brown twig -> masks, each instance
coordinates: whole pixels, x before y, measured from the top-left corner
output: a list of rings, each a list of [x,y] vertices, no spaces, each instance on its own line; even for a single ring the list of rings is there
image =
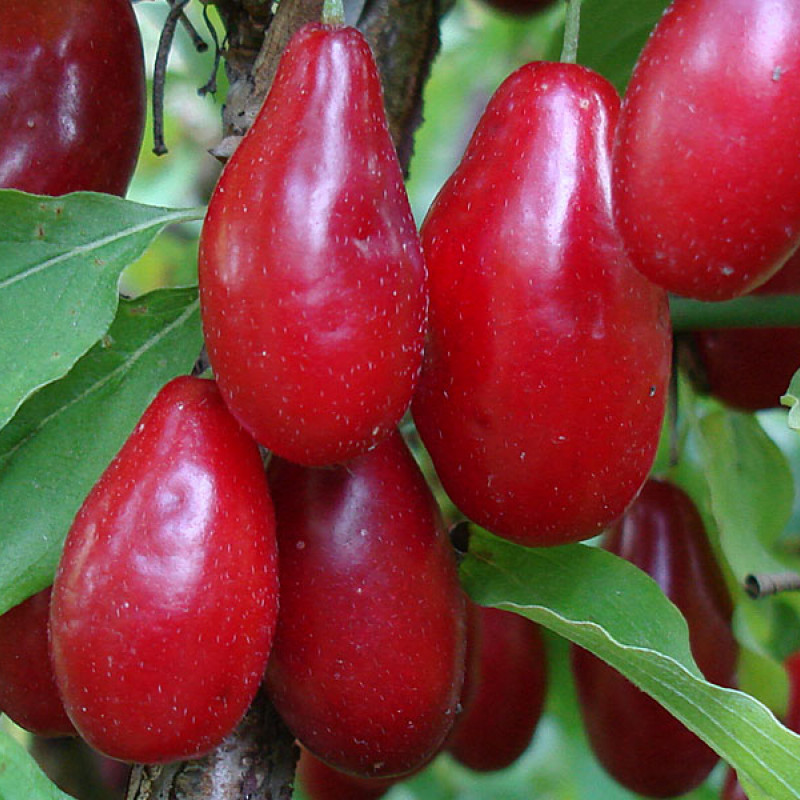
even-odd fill
[[[758,599],[770,596],[786,591],[800,591],[800,574],[793,572],[784,572],[782,573],[763,573],[747,575],[744,581],[744,589],[747,595],[754,599]]]
[[[214,60],[212,70],[209,78],[205,84],[198,89],[198,95],[203,96],[207,94],[215,94],[217,90],[217,76],[223,51],[223,47],[220,43],[216,30],[208,15],[208,6],[204,4],[203,11],[203,15],[204,21],[214,44]]]
[[[191,39],[195,50],[199,53],[205,53],[208,49],[208,45],[196,29],[193,24],[184,11],[180,12],[179,21],[187,32]],[[176,0],[168,0],[170,6],[174,6]]]
[[[154,141],[153,152],[157,155],[162,155],[168,152],[164,139],[164,98],[167,63],[179,19],[183,14],[183,10],[190,0],[167,0],[170,4],[170,9],[161,32],[155,61],[153,83],[153,135]]]

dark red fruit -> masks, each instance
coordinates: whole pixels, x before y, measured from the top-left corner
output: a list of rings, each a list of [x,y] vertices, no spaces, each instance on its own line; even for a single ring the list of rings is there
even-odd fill
[[[520,615],[494,608],[482,607],[479,611],[477,636],[473,639],[473,628],[467,646],[479,648],[477,668],[468,678],[474,685],[472,697],[465,700],[463,712],[458,718],[447,748],[459,762],[476,771],[491,771],[503,769],[511,765],[524,753],[531,741],[543,708],[547,686],[546,656],[540,631],[537,625]]]
[[[213,381],[183,377],[167,383],[148,408],[136,428],[85,501],[70,530],[55,581],[51,607],[51,645],[55,674],[68,714],[82,736],[95,748],[114,758],[140,762],[164,762],[194,757],[216,746],[242,717],[262,680],[277,615],[277,570],[273,512],[258,448],[228,412]]]
[[[524,17],[532,15],[543,9],[554,5],[555,0],[484,0],[485,4],[499,11],[516,16]]]
[[[411,773],[435,755],[452,726],[463,679],[465,639],[464,600],[458,581],[454,557],[434,500],[417,465],[399,434],[395,432],[380,446],[344,466],[325,469],[304,468],[273,458],[268,476],[275,504],[280,554],[281,607],[273,651],[267,670],[267,686],[276,708],[301,743],[331,766],[363,777],[385,777]]]
[[[212,198],[201,236],[199,274],[204,329],[210,357],[221,390],[232,412],[261,444],[289,460],[313,466],[339,462],[364,452],[390,433],[409,405],[421,361],[426,307],[425,269],[397,158],[388,132],[378,74],[368,45],[357,30],[310,24],[295,35],[284,54],[269,95],[257,119],[225,169]]]
[[[57,689],[49,657],[47,631],[51,588],[46,588],[0,616],[0,710],[22,728],[42,736],[66,736],[75,734],[75,729],[67,716]]]
[[[789,696],[786,716],[784,720],[785,726],[791,730],[800,733],[800,652],[796,652],[784,661],[789,681]],[[721,796],[721,800],[748,800],[747,796],[738,781],[735,771],[729,768]]]
[[[720,796],[720,800],[749,800],[737,778],[736,772],[729,768],[727,772],[724,784]]]
[[[432,205],[421,232],[430,278],[429,336],[423,371],[413,405],[414,419],[447,493],[465,515],[497,534],[526,545],[557,544],[592,537],[624,512],[644,482],[655,454],[665,402],[671,344],[666,295],[641,277],[626,260],[612,220],[610,196],[610,148],[620,100],[608,81],[581,66],[533,62],[516,71],[497,91],[480,121],[462,162]]]
[[[752,291],[777,271],[800,241],[800,164],[794,143],[800,138],[800,5],[794,0],[675,0],[659,22],[638,60],[625,96],[614,154],[614,192],[616,216],[632,262],[651,280],[678,294],[705,300],[724,300]]]
[[[709,392],[730,405],[741,410],[751,411],[780,406],[780,396],[785,394],[794,373],[800,366],[800,328],[752,328],[701,331],[694,335],[695,344]],[[800,294],[800,251],[797,251],[773,278],[752,293],[756,295]]]
[[[145,78],[141,38],[130,0],[3,0],[0,6],[0,187],[54,196],[81,190],[124,195],[134,170],[141,145],[145,115]]]
[[[391,778],[361,778],[334,769],[318,759],[307,750],[303,748],[297,768],[297,778],[306,796],[311,800],[377,800],[385,795],[398,780]]]
[[[699,668],[709,681],[728,687],[733,683],[738,650],[731,628],[732,605],[722,574],[708,542],[700,515],[690,498],[679,487],[663,481],[649,480],[635,503],[609,534],[604,545],[609,551],[623,557],[653,577],[687,620],[692,652]],[[718,761],[718,755],[663,708],[615,670],[583,649],[574,648],[572,654],[578,697],[590,743],[600,762],[616,780],[632,791],[650,797],[671,797],[683,794],[700,784]]]

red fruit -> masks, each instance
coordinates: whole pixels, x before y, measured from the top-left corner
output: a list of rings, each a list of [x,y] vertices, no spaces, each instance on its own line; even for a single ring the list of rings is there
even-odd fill
[[[720,800],[749,800],[743,789],[738,781],[737,776],[735,771],[729,768],[727,772],[724,784],[720,796]]]
[[[309,800],[377,800],[385,795],[398,780],[391,778],[362,778],[344,773],[329,766],[315,757],[307,750],[303,749],[297,768],[297,778]]]
[[[693,335],[710,393],[732,406],[747,411],[752,411],[779,406],[781,396],[786,392],[793,374],[800,366],[800,328],[760,328],[756,329],[731,329],[702,331]],[[800,294],[800,252],[798,250],[768,282],[754,291],[754,295]]]
[[[344,466],[325,469],[305,468],[274,458],[268,472],[275,504],[280,554],[281,608],[273,651],[267,670],[267,686],[276,708],[300,742],[314,754],[336,768],[364,777],[385,777],[406,774],[420,767],[436,753],[451,728],[463,680],[465,637],[464,600],[458,581],[454,557],[434,500],[421,473],[399,434],[395,432],[382,445]]]
[[[787,712],[784,722],[785,726],[791,730],[800,733],[800,651],[787,658],[784,665],[788,674],[789,684],[789,695]],[[725,782],[721,796],[721,800],[748,800],[747,796],[738,781],[735,771],[730,768],[727,773]]]
[[[370,448],[389,433],[407,409],[421,361],[426,303],[425,269],[400,170],[385,119],[379,77],[368,46],[358,30],[310,24],[295,35],[284,54],[271,91],[257,119],[225,169],[212,198],[201,236],[199,274],[204,329],[210,358],[222,393],[233,413],[260,443],[289,460],[313,466],[343,461]]]
[[[732,606],[721,571],[715,560],[699,514],[691,499],[678,486],[650,479],[632,507],[609,534],[604,547],[629,561],[653,577],[687,620],[692,652],[699,668],[708,680],[727,687],[733,684],[738,648],[731,629]],[[590,744],[601,763],[616,780],[632,791],[650,797],[670,797],[680,795],[701,784],[718,760],[718,756],[673,716],[615,670],[583,649],[574,648],[572,654],[578,697]]]
[[[800,138],[800,5],[794,0],[675,0],[662,18],[640,56],[627,89],[614,154],[614,192],[616,216],[631,260],[647,277],[675,293],[703,300],[725,300],[751,291],[778,270],[800,240],[800,164],[794,143]]]
[[[533,62],[516,71],[496,92],[477,128],[461,164],[435,200],[421,231],[430,278],[429,338],[420,382],[413,406],[414,419],[447,493],[465,515],[497,534],[526,545],[557,544],[592,537],[624,512],[645,480],[654,458],[666,396],[671,344],[666,295],[643,279],[627,262],[613,224],[609,192],[611,142],[620,101],[608,81],[580,66]]]
[[[41,736],[66,736],[75,734],[75,729],[67,716],[57,689],[49,657],[47,628],[51,590],[49,586],[0,616],[0,710],[21,727]]]
[[[82,190],[124,195],[134,170],[142,141],[146,97],[142,44],[136,19],[129,0],[3,0],[0,4],[0,150],[0,188],[14,188],[38,194],[57,195]]]
[[[51,609],[51,646],[56,678],[68,713],[81,735],[95,748],[114,758],[147,763],[192,758],[216,746],[241,719],[262,680],[277,615],[277,570],[273,512],[258,448],[229,414],[213,381],[182,376],[165,385],[87,498],[69,531],[54,585]]]
[[[491,771],[503,769],[511,765],[524,753],[531,741],[542,711],[546,694],[546,656],[540,631],[537,625],[520,615],[494,608],[483,607],[479,609],[478,636],[474,640],[470,629],[469,648],[479,647],[477,670],[471,675],[475,691],[458,718],[447,748],[461,764],[478,771]]]

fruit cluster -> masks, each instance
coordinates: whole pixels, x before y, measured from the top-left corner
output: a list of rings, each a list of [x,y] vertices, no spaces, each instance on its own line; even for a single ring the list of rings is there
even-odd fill
[[[788,32],[770,51],[778,73],[751,59],[757,3],[740,0],[675,0],[642,54],[623,104],[606,79],[576,64],[536,62],[517,69],[493,95],[458,166],[417,233],[385,117],[379,76],[368,45],[355,28],[311,23],[293,36],[259,115],[220,176],[199,240],[199,282],[203,328],[214,379],[180,376],[162,388],[83,504],[67,536],[54,585],[0,618],[0,708],[23,726],[47,735],[76,733],[113,759],[151,763],[196,757],[219,745],[241,719],[261,684],[304,749],[300,771],[316,797],[375,797],[444,750],[473,770],[497,770],[514,762],[529,744],[543,707],[547,680],[541,631],[522,616],[472,606],[460,589],[454,553],[435,497],[397,426],[409,409],[444,490],[465,518],[526,547],[583,541],[611,528],[605,547],[652,575],[687,618],[695,660],[710,681],[732,685],[737,649],[731,630],[731,603],[696,509],[686,494],[670,483],[649,479],[666,405],[672,343],[666,290],[704,299],[725,299],[767,284],[800,240],[800,167],[782,144],[800,125],[800,7],[778,0]],[[572,663],[589,739],[600,760],[621,783],[649,797],[681,794],[704,780],[718,756],[660,707],[587,652],[574,650]],[[20,125],[0,133],[1,185],[54,194],[79,188],[124,193],[141,136],[141,48],[127,1],[108,11],[132,57],[126,72],[108,76],[129,105],[130,134],[77,184],[58,166],[52,182],[29,183],[12,158],[48,111],[19,106]],[[93,140],[105,138],[94,110],[73,122]],[[736,102],[717,103],[719,82],[736,74]],[[783,291],[798,288],[787,270],[773,278]],[[779,117],[795,127],[775,132],[768,120]],[[12,15],[37,30],[20,4]],[[758,107],[743,124],[734,110]],[[17,75],[0,60],[0,81]],[[700,57],[713,41],[720,58]],[[714,122],[695,126],[696,115],[713,115]]]

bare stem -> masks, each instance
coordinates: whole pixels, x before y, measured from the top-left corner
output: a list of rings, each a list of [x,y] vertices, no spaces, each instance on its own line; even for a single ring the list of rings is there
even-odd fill
[[[723,302],[706,302],[674,297],[670,299],[670,311],[674,331],[686,331],[710,329],[771,327],[800,327],[800,295],[760,295],[743,297]]]
[[[786,591],[800,591],[800,574],[793,572],[769,573],[751,574],[745,577],[744,588],[749,597],[758,599],[770,596]]]
[[[578,50],[580,23],[580,12],[581,0],[565,0],[566,4],[565,30],[562,51],[560,60],[564,63],[576,63]]]
[[[190,0],[171,0],[170,9],[161,32],[155,62],[153,84],[153,135],[154,141],[153,152],[157,155],[162,155],[168,152],[164,139],[164,98],[167,63],[178,22],[183,14],[183,10]]]

